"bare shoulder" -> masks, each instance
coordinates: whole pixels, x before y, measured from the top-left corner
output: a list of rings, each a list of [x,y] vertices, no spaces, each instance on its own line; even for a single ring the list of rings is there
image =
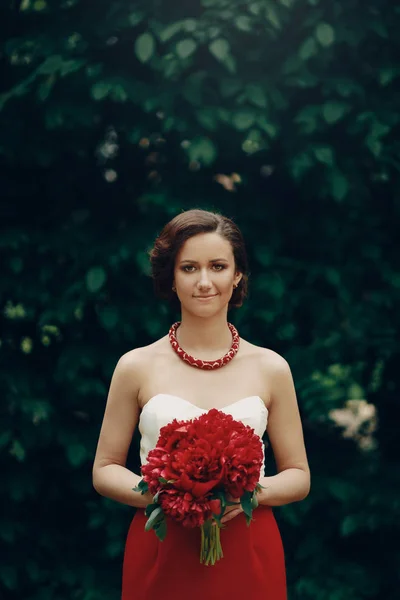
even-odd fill
[[[146,370],[151,363],[158,355],[162,355],[164,353],[166,336],[148,345],[132,349],[121,356],[118,361],[116,368],[121,374],[125,373],[136,377]]]
[[[242,340],[246,352],[251,354],[259,361],[258,363],[263,370],[265,374],[279,376],[291,376],[291,372],[290,367],[286,359],[276,352],[268,348],[257,346],[245,340]]]

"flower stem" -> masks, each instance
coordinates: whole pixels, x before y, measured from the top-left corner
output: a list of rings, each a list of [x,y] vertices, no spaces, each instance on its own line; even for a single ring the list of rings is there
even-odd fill
[[[222,548],[220,538],[220,528],[217,522],[210,527],[201,526],[201,540],[200,559],[200,563],[207,565],[215,565],[215,563],[223,557]]]

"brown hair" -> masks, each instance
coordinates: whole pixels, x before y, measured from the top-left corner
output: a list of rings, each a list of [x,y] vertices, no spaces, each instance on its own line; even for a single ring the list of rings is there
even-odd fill
[[[220,214],[199,209],[192,209],[179,214],[166,224],[156,240],[153,248],[150,252],[150,259],[155,291],[159,297],[174,302],[177,298],[172,289],[174,274],[175,259],[180,249],[189,238],[199,234],[216,232],[231,244],[235,262],[235,267],[242,275],[238,287],[234,289],[228,307],[240,307],[247,294],[248,280],[248,268],[247,257],[243,237],[237,225],[230,219]]]

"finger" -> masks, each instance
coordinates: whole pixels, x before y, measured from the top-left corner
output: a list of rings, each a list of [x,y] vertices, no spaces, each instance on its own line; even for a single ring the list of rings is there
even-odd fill
[[[236,509],[231,511],[224,517],[224,521],[222,522],[226,522],[231,520],[238,515],[241,511],[240,511]]]
[[[234,509],[225,514],[221,521],[221,523],[226,523],[226,522],[231,520],[243,511],[239,509]]]

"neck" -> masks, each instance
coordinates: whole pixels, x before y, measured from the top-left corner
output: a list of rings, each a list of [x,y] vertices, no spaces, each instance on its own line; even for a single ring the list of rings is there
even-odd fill
[[[200,317],[182,312],[181,324],[177,332],[177,337],[179,344],[186,352],[207,360],[209,356],[211,361],[214,357],[214,353],[220,356],[227,352],[232,343],[232,335],[227,325],[227,313],[219,314],[209,318]]]

